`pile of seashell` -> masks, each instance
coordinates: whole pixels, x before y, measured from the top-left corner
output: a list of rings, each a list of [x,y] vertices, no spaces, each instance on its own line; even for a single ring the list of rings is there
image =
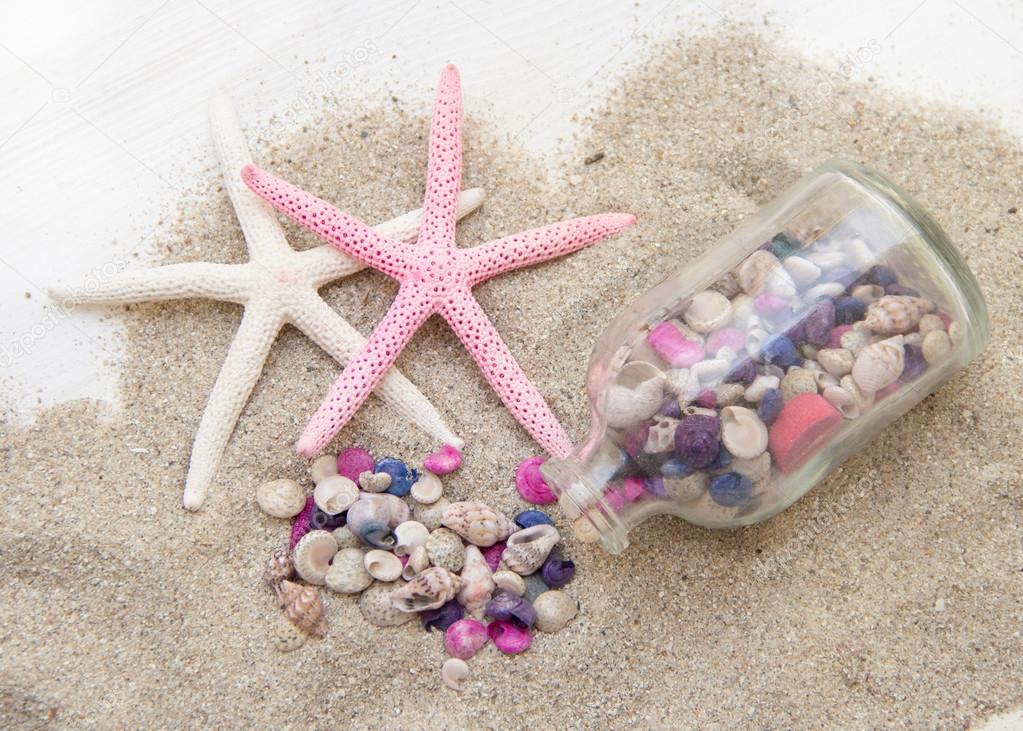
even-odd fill
[[[428,457],[419,471],[394,458],[374,459],[366,450],[356,447],[317,458],[309,467],[315,486],[310,497],[295,480],[281,479],[266,482],[256,489],[259,507],[274,518],[294,518],[288,547],[274,552],[265,564],[264,579],[274,592],[284,615],[275,643],[280,651],[294,651],[310,637],[324,637],[326,628],[319,586],[341,595],[359,595],[359,608],[366,621],[381,627],[402,625],[418,615],[425,630],[443,630],[445,648],[451,656],[441,670],[446,685],[460,691],[469,675],[465,662],[490,640],[504,654],[519,654],[531,646],[533,629],[549,633],[559,632],[577,613],[577,602],[561,589],[574,577],[575,565],[559,551],[560,534],[546,513],[534,509],[524,510],[512,520],[481,502],[450,502],[444,498],[441,478],[461,465],[459,450],[448,445]]]
[[[964,326],[901,280],[898,270],[881,264],[875,252],[862,240],[832,240],[817,231],[810,237],[781,232],[708,289],[687,298],[647,331],[645,343],[631,350],[606,394],[605,411],[609,439],[629,456],[602,493],[602,511],[645,510],[648,501],[671,501],[673,511],[693,522],[712,527],[728,527],[769,515],[795,499],[798,487],[784,479],[845,433],[842,425],[867,414],[894,393],[949,360],[964,337]],[[598,540],[597,531],[576,505],[574,530],[581,541]]]

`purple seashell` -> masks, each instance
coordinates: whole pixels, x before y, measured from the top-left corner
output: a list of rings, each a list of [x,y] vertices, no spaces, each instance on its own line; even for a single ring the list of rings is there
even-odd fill
[[[726,375],[724,379],[725,383],[742,383],[746,385],[751,384],[756,375],[756,368],[751,358],[743,358],[733,365],[731,369]]]
[[[440,607],[436,609],[427,610],[420,612],[420,618],[424,629],[428,631],[435,629],[445,631],[453,624],[464,617],[464,611],[457,601],[452,600],[447,602]]]
[[[708,336],[705,343],[707,352],[715,355],[722,347],[726,347],[735,352],[739,352],[745,347],[746,337],[744,332],[735,328],[724,328],[713,332]]]
[[[351,447],[341,452],[337,457],[338,474],[349,479],[358,484],[359,476],[364,472],[374,472],[375,462],[371,454],[365,449],[358,447]]]
[[[763,357],[770,363],[785,368],[795,365],[801,364],[803,360],[799,354],[792,340],[784,336],[777,336],[770,339],[763,345],[762,352]]]
[[[462,460],[460,451],[452,445],[446,444],[437,451],[429,455],[424,461],[423,466],[435,475],[445,475],[454,471],[460,467]]]
[[[521,628],[510,622],[495,620],[488,625],[486,630],[490,638],[498,649],[505,654],[518,654],[528,649],[531,644],[531,635],[528,629]]]
[[[919,291],[915,289],[903,286],[897,283],[884,287],[886,295],[891,295],[915,297],[919,297]]]
[[[623,447],[627,454],[634,457],[642,453],[645,447],[648,438],[650,426],[649,422],[644,422],[639,426],[637,430],[626,436]]]
[[[536,614],[530,602],[509,592],[503,591],[498,593],[486,603],[484,613],[495,620],[509,622],[521,628],[531,628],[536,620]]]
[[[783,335],[787,338],[794,344],[798,343],[805,340],[805,333],[802,319],[798,319],[786,325]]]
[[[692,467],[701,468],[711,463],[717,456],[720,449],[720,420],[716,417],[699,414],[686,417],[680,422],[675,434],[675,450],[679,458]]]
[[[626,478],[623,484],[623,491],[625,498],[628,502],[635,502],[639,500],[647,493],[643,479],[637,476],[631,476]]]
[[[623,494],[615,488],[607,488],[604,493],[604,498],[608,506],[612,511],[617,512],[621,510],[625,503],[625,499]]]
[[[827,282],[836,282],[841,284],[847,288],[853,284],[859,277],[859,272],[844,266],[837,266],[825,272],[822,281]]]
[[[716,404],[716,396],[714,392],[708,389],[705,389],[700,392],[695,400],[696,404],[701,407],[711,409],[715,408]]]
[[[861,300],[848,296],[844,296],[836,299],[834,303],[835,311],[835,321],[837,325],[850,325],[864,318],[866,309],[866,303]],[[829,336],[829,346],[831,339]]]
[[[904,348],[904,368],[900,377],[901,381],[909,381],[914,380],[924,373],[928,367],[928,362],[924,359],[921,346],[907,345]]]
[[[681,406],[677,398],[673,397],[669,397],[664,400],[661,406],[659,413],[664,416],[672,418],[681,418],[682,414]]]
[[[311,530],[310,525],[313,514],[318,509],[312,496],[309,496],[303,509],[295,518],[292,524],[291,534],[289,544],[289,548],[293,549],[305,534]]]
[[[898,276],[894,271],[887,267],[880,265],[874,265],[867,273],[867,281],[872,284],[878,285],[885,288],[898,282]]]
[[[492,572],[497,571],[506,546],[505,542],[502,541],[485,548],[480,549],[485,561]]]
[[[335,515],[331,515],[316,507],[313,513],[310,517],[309,526],[309,530],[323,530],[332,531],[345,525],[346,519],[346,512]]]
[[[445,648],[449,655],[465,660],[469,659],[485,645],[488,639],[488,628],[481,622],[472,618],[464,618],[456,621],[449,626],[445,632],[444,643]]]
[[[654,474],[644,479],[644,487],[647,492],[656,497],[661,498],[667,497],[663,482],[663,478],[658,474]]]
[[[805,340],[813,346],[822,346],[827,343],[836,320],[836,309],[834,304],[827,300],[822,300],[812,306],[802,320]]]
[[[543,565],[541,571],[541,575],[545,584],[552,589],[560,589],[569,583],[574,576],[575,570],[575,564],[570,559],[566,559],[552,552]]]
[[[757,416],[767,425],[771,425],[779,415],[784,404],[782,395],[780,389],[771,389],[765,392],[757,409]]]
[[[523,460],[516,469],[515,480],[516,488],[522,498],[528,502],[541,505],[555,502],[556,498],[540,472],[540,467],[546,459],[538,456]]]

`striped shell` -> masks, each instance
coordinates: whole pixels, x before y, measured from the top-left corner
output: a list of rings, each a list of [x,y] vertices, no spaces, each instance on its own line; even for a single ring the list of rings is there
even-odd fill
[[[909,332],[917,326],[923,316],[934,309],[933,303],[926,299],[908,296],[887,295],[869,304],[864,319],[866,324],[873,332],[889,335]]]
[[[286,580],[291,578],[294,572],[294,566],[289,551],[285,548],[280,548],[273,552],[264,565],[263,580],[275,591],[282,581]]]
[[[317,637],[323,637],[326,630],[322,603],[317,589],[312,586],[304,586],[286,580],[281,583],[277,596],[278,603],[287,619],[306,634]]]
[[[331,532],[323,530],[313,530],[306,534],[294,548],[293,559],[295,571],[302,579],[311,584],[321,585],[325,583],[325,578],[331,562],[338,550],[337,543]]]
[[[456,595],[461,587],[461,580],[459,576],[441,567],[433,567],[421,572],[406,584],[391,592],[391,601],[393,606],[401,612],[417,612],[438,608]]]
[[[508,518],[501,513],[480,502],[465,501],[453,503],[445,510],[442,523],[467,541],[477,546],[488,547],[506,538],[514,532],[516,527]]]
[[[502,563],[509,569],[520,575],[530,575],[540,568],[554,547],[560,540],[560,535],[554,526],[547,524],[538,524],[512,534],[508,539],[506,548],[502,556]]]
[[[904,366],[904,354],[903,339],[901,334],[867,346],[859,353],[852,370],[852,377],[858,387],[866,393],[872,394],[895,382],[902,373]]]

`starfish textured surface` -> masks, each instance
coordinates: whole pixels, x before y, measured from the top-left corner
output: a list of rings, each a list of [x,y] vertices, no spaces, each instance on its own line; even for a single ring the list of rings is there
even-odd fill
[[[244,235],[250,259],[246,264],[184,263],[125,273],[87,290],[57,286],[50,291],[55,299],[77,303],[120,304],[193,297],[209,298],[243,304],[244,316],[210,394],[195,437],[183,498],[184,507],[197,510],[202,504],[236,422],[260,374],[271,346],[283,324],[291,323],[343,365],[365,345],[366,339],[318,296],[319,287],[363,269],[365,265],[327,245],[300,252],[291,249],[271,208],[244,187],[238,172],[253,161],[230,98],[221,92],[211,100],[210,122],[226,185]],[[376,393],[402,414],[441,442],[462,445],[427,398],[395,368],[383,373]],[[419,209],[375,227],[379,235],[409,242],[416,237],[423,214]],[[462,217],[482,204],[483,191],[472,188],[452,204],[452,214]]]
[[[502,401],[535,440],[553,456],[565,457],[571,450],[571,441],[537,389],[529,380],[472,294],[472,287],[494,275],[574,252],[635,223],[632,214],[614,213],[579,218],[518,233],[469,249],[458,249],[455,243],[456,204],[461,179],[461,89],[457,69],[450,65],[442,72],[432,118],[423,223],[415,246],[409,247],[376,231],[320,199],[251,165],[242,170],[245,182],[259,196],[342,251],[399,281],[398,295],[361,352],[350,361],[311,420],[298,443],[299,454],[309,457],[318,453],[347,422],[423,322],[433,314],[440,314],[452,327]]]

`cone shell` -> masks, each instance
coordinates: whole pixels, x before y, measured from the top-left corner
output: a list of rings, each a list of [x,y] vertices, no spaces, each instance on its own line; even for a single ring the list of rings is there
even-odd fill
[[[465,546],[464,557],[464,565],[460,574],[461,586],[457,594],[457,600],[469,614],[481,614],[495,587],[491,570],[484,557],[478,547],[474,545]]]
[[[501,513],[480,502],[465,501],[453,503],[445,510],[442,523],[467,541],[477,546],[488,547],[506,538],[517,529],[513,522]]]
[[[256,499],[262,511],[274,517],[281,518],[291,518],[299,514],[305,506],[306,498],[303,488],[295,481],[287,478],[261,483],[256,490]]]
[[[624,428],[638,423],[654,415],[661,406],[665,384],[665,374],[654,365],[641,361],[634,361],[623,366],[619,372],[613,385],[609,388],[605,410],[608,424],[615,428]]]
[[[547,524],[539,524],[514,533],[508,538],[506,548],[502,556],[502,562],[509,569],[520,575],[528,575],[533,573],[541,567],[553,548],[560,540],[560,535],[554,526]]]
[[[461,587],[461,580],[459,576],[441,567],[432,567],[421,572],[405,585],[394,590],[391,594],[391,600],[394,607],[403,612],[417,612],[438,608],[455,597]]]
[[[742,459],[752,459],[765,452],[768,444],[768,431],[766,426],[753,410],[738,406],[730,406],[721,410],[720,417],[722,442],[727,450],[735,457]]]
[[[325,584],[332,591],[343,594],[355,594],[362,591],[372,584],[373,578],[365,568],[363,551],[357,548],[347,548],[337,552],[325,578]]]
[[[856,384],[862,391],[872,394],[893,383],[899,378],[904,367],[904,352],[902,336],[896,336],[869,345],[862,349],[856,360],[852,370],[852,376]]]
[[[278,593],[278,603],[287,619],[306,634],[316,637],[323,637],[326,630],[322,603],[317,589],[312,586],[303,586],[286,580],[281,583]]]
[[[306,534],[294,548],[293,559],[295,570],[299,577],[311,584],[321,585],[325,583],[325,578],[331,562],[338,550],[337,543],[331,532],[323,530],[313,530]]]
[[[291,578],[294,572],[294,568],[290,553],[286,548],[280,548],[273,552],[264,565],[263,579],[274,591],[279,586],[281,582]]]
[[[359,609],[366,621],[378,627],[385,627],[401,625],[410,620],[413,614],[397,610],[391,602],[391,593],[400,586],[399,582],[375,582],[361,594],[359,601]]]
[[[706,290],[693,296],[684,314],[684,319],[687,325],[697,332],[703,334],[720,329],[728,325],[731,320],[731,303],[727,297],[714,290]]]
[[[886,295],[868,305],[864,321],[873,332],[886,335],[906,333],[916,328],[923,316],[934,309],[933,303],[926,299],[908,296]]]
[[[461,538],[451,530],[444,528],[440,528],[433,531],[427,539],[425,546],[430,561],[433,565],[442,567],[456,573],[462,570],[464,564],[465,552]]]

